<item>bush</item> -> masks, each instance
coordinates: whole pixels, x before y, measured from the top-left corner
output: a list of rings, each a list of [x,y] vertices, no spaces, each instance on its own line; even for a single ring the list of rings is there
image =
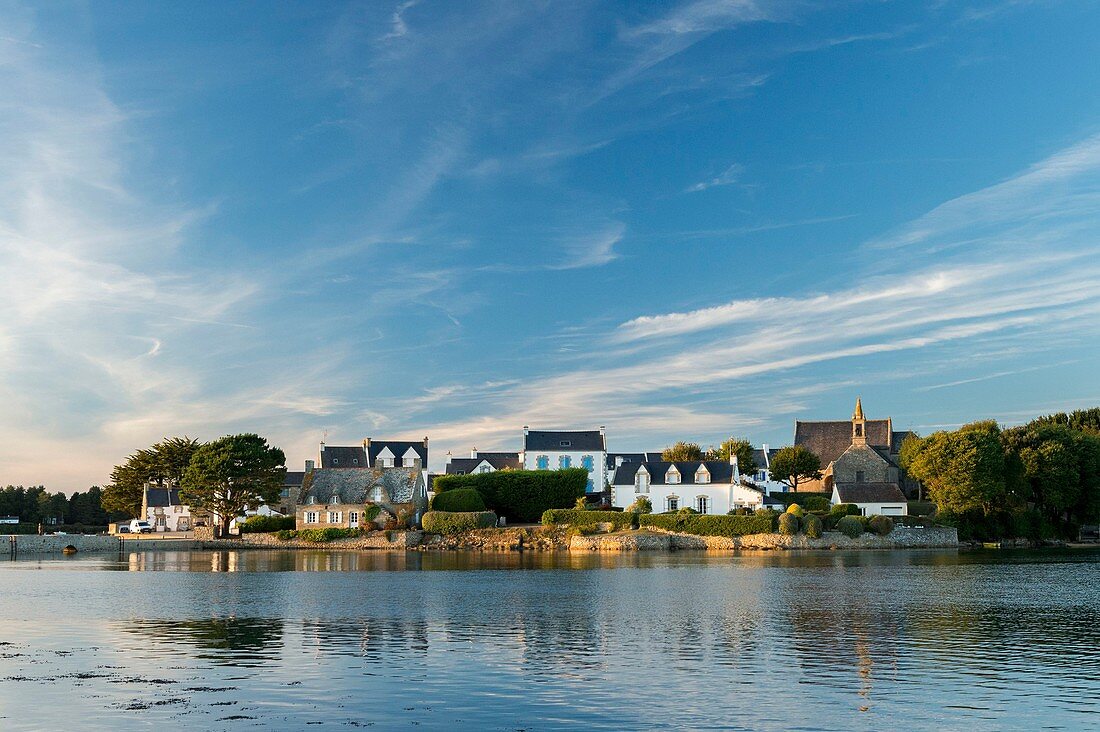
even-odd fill
[[[431,510],[447,512],[478,512],[486,510],[486,505],[481,495],[477,490],[470,488],[461,488],[436,494],[433,498],[431,504]]]
[[[482,497],[486,507],[514,523],[538,521],[547,509],[568,508],[575,505],[576,499],[584,496],[589,474],[582,468],[549,471],[503,470],[494,472],[463,475],[443,475],[435,478],[433,486],[437,494],[465,488],[475,489]]]
[[[802,517],[805,512],[803,508],[800,504],[796,503],[792,503],[786,508],[786,513],[791,514],[798,517]]]
[[[908,514],[915,516],[931,516],[935,510],[935,504],[930,501],[908,501]]]
[[[294,532],[292,536],[286,538],[296,538],[303,541],[317,543],[323,543],[332,541],[338,539],[358,537],[362,535],[363,531],[359,529],[329,527],[327,528],[313,528],[301,529]],[[282,539],[282,530],[277,535]]]
[[[615,531],[633,527],[637,522],[637,515],[632,512],[610,511],[599,511],[568,509],[552,509],[545,511],[541,519],[543,524],[547,526],[567,525],[574,527],[594,527],[601,523],[611,523]]]
[[[652,513],[652,504],[649,498],[640,495],[627,510],[630,512],[640,514],[648,514]]]
[[[763,507],[765,508],[759,508],[754,511],[753,515],[760,517],[766,517],[774,519],[779,515],[777,511],[773,510],[774,509]]]
[[[855,516],[843,516],[838,521],[836,525],[836,530],[851,538],[858,538],[863,532],[863,523]]]
[[[780,515],[778,521],[778,529],[779,533],[788,536],[793,536],[799,533],[800,522],[797,514],[788,511]]]
[[[278,540],[285,541],[295,538],[297,534],[297,530],[283,529],[275,532],[275,536]]]
[[[891,533],[894,528],[894,522],[890,517],[881,515],[873,515],[868,522],[868,527],[870,531],[880,536],[885,536]]]
[[[807,514],[803,520],[803,529],[805,534],[810,538],[816,539],[821,537],[823,533],[823,522],[821,518],[814,514]]]
[[[270,533],[285,530],[293,530],[296,525],[296,520],[294,516],[264,516],[259,515],[250,517],[237,525],[242,534],[247,533]]]
[[[438,534],[449,535],[458,534],[477,529],[491,528],[497,525],[497,517],[495,513],[489,511],[475,512],[446,512],[433,510],[425,513],[422,519],[422,524],[425,531]]]
[[[679,509],[676,513],[676,515],[683,516],[698,515],[698,511],[689,507],[684,507]]]
[[[806,510],[828,510],[831,502],[831,494],[822,492],[789,492],[773,493],[772,497],[788,505],[793,503],[797,503]]]
[[[754,534],[771,533],[774,529],[774,522],[771,516],[745,516],[682,514],[678,513],[674,514],[652,514],[638,516],[640,528],[652,527],[672,531],[704,536],[717,536],[734,537]]]
[[[841,516],[848,515],[861,515],[861,509],[856,504],[846,503],[840,503],[832,506],[829,509],[830,514]]]

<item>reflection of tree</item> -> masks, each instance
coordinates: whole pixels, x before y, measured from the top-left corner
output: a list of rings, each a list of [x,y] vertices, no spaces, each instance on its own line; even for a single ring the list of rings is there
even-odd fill
[[[122,626],[123,631],[141,636],[150,644],[160,646],[177,646],[182,644],[200,651],[194,656],[223,664],[246,667],[263,665],[266,661],[279,655],[282,646],[284,633],[284,621],[280,619],[227,617],[221,618],[182,620],[160,619],[153,620],[141,619],[127,622]]]

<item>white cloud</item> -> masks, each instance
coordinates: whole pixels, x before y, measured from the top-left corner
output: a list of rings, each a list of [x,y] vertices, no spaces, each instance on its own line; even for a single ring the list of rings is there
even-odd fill
[[[744,167],[736,163],[731,165],[718,175],[706,180],[701,181],[687,188],[685,192],[699,192],[714,187],[724,186],[738,183]]]

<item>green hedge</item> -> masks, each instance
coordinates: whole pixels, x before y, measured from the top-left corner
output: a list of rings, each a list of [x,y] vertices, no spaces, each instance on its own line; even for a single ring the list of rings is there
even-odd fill
[[[566,525],[573,527],[590,527],[602,523],[611,523],[615,531],[636,526],[638,514],[631,512],[609,511],[596,511],[569,509],[550,509],[543,513],[541,520],[545,526]]]
[[[338,539],[358,537],[364,535],[364,530],[359,528],[342,528],[330,527],[328,528],[317,528],[294,530],[284,529],[275,532],[276,538],[283,540],[297,539],[303,541],[317,543],[324,543]]]
[[[487,510],[484,500],[479,492],[472,488],[461,488],[438,493],[434,496],[431,503],[431,510],[449,512],[479,512]]]
[[[577,498],[584,496],[588,478],[588,472],[580,468],[560,470],[529,471],[523,470],[509,470],[463,475],[445,475],[436,477],[433,484],[434,490],[437,494],[455,490],[472,488],[480,493],[487,507],[511,522],[537,522],[547,509],[573,508]]]
[[[250,517],[246,520],[238,524],[239,529],[241,533],[270,533],[285,530],[293,530],[296,525],[296,519],[292,516],[262,516],[259,515]]]
[[[433,510],[425,513],[422,519],[422,525],[424,530],[430,533],[446,535],[458,534],[477,529],[491,528],[497,526],[497,515],[490,511],[475,512],[446,512]]]
[[[774,519],[769,516],[754,516],[706,515],[692,514],[688,515],[672,514],[639,515],[640,528],[651,527],[695,535],[732,537],[773,532],[775,528]]]
[[[804,510],[829,510],[831,501],[831,494],[823,492],[776,492],[771,494],[771,497],[776,499],[788,506],[793,503],[798,503]]]

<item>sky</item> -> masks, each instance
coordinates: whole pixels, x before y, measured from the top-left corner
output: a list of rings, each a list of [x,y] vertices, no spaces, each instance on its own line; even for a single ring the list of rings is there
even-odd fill
[[[71,491],[106,482],[112,465],[164,436],[257,432],[284,449],[291,469],[317,454],[317,445],[429,436],[432,468],[469,449],[518,449],[522,428],[606,428],[611,450],[659,449],[681,438],[709,445],[733,435],[776,446],[790,444],[795,419],[847,419],[859,394],[867,414],[925,434],[987,417],[1012,425],[1049,412],[1100,405],[1100,46],[1100,2],[1071,1],[692,0],[652,3],[391,1],[361,3],[0,3],[0,482]]]

